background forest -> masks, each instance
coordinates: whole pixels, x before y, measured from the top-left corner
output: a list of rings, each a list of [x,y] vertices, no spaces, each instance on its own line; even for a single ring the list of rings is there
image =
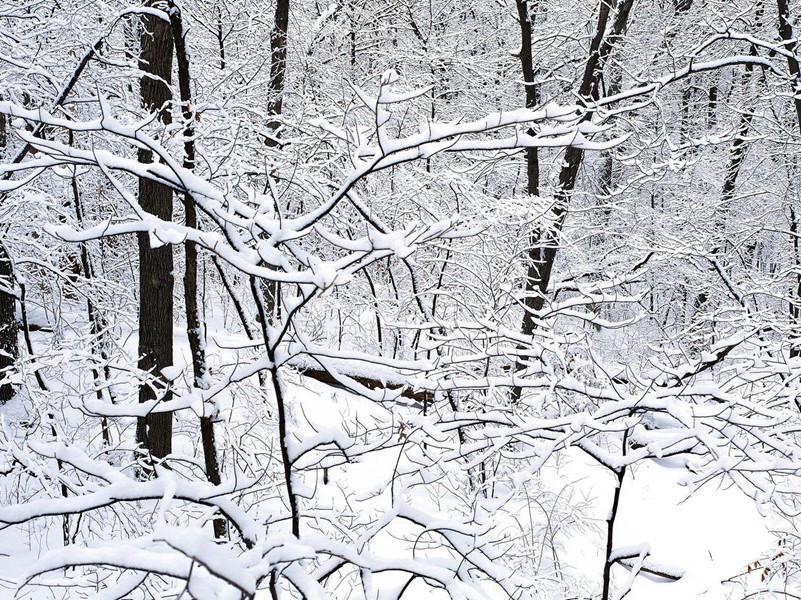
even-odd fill
[[[801,400],[801,72],[796,42],[801,4],[785,0],[400,0],[0,0],[0,598],[458,599],[801,598]],[[718,519],[724,533],[703,539],[704,524]],[[681,512],[700,497],[698,522]],[[668,543],[648,533],[661,524]]]

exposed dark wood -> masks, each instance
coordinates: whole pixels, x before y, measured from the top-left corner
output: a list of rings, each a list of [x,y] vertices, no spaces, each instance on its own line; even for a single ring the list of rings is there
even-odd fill
[[[269,91],[268,114],[272,116],[282,115],[286,72],[288,20],[289,21],[290,0],[277,0],[273,28],[271,34],[271,65]],[[276,118],[268,122],[271,136],[266,139],[267,146],[277,146],[279,143],[278,139],[280,123]]]
[[[87,314],[90,327],[92,354],[102,361],[106,383],[109,379],[108,358],[104,343],[105,331],[107,326],[104,315],[101,313],[91,295],[86,294]],[[77,175],[73,172],[71,183],[76,220],[79,226],[84,225],[84,219],[82,201],[78,185]],[[87,281],[92,281],[94,273],[87,243],[80,243],[80,259],[82,274]],[[96,396],[99,401],[103,401],[101,371],[95,365],[91,368],[96,390]],[[103,415],[101,422],[103,442],[109,446],[111,442],[108,418]],[[70,131],[70,145],[74,140]]]
[[[261,281],[252,276],[248,279],[252,295],[258,314],[262,337],[264,341],[266,354],[271,366],[268,371],[273,394],[276,403],[278,420],[278,438],[284,475],[284,479],[288,507],[290,512],[291,528],[292,534],[299,539],[301,525],[300,502],[292,469],[293,462],[290,457],[289,444],[288,414],[285,393],[275,355],[275,348],[271,343],[266,312],[267,308],[260,286]],[[270,577],[275,579],[275,571]]]
[[[151,249],[148,233],[138,233],[140,271],[139,292],[139,368],[160,377],[160,370],[173,364],[173,247],[168,244]],[[172,122],[168,104],[171,99],[170,83],[172,70],[173,38],[170,23],[152,15],[142,17],[143,25],[140,37],[140,49],[139,68],[145,73],[140,80],[141,101],[146,110],[158,113],[158,119],[165,124]],[[156,458],[167,456],[172,450],[172,414],[165,412],[137,418],[137,441]],[[139,203],[144,210],[166,221],[172,220],[172,189],[146,178],[139,178]],[[141,402],[152,400],[156,395],[152,385],[141,385],[138,396]],[[149,164],[153,159],[152,152],[140,148],[138,155],[139,163]],[[170,400],[171,392],[163,391],[163,400]],[[156,0],[150,0],[147,5],[152,6]]]
[[[302,375],[329,386],[348,391],[353,391],[339,381],[327,371],[325,369],[304,366],[297,368]],[[383,382],[375,379],[343,372],[343,375],[357,383],[371,390],[384,389],[394,392],[402,387],[398,382],[397,387],[390,382]],[[407,388],[403,388],[400,395],[405,398],[418,402],[420,409],[429,398],[432,392],[426,390],[416,391]]]
[[[185,254],[184,287],[184,296],[186,315],[186,328],[193,368],[194,386],[201,389],[208,387],[205,348],[204,330],[197,303],[198,289],[197,275],[198,265],[198,252],[195,242],[186,241],[184,245]],[[183,166],[190,171],[195,168],[194,119],[191,91],[191,78],[189,60],[180,8],[171,0],[169,13],[175,49],[183,125],[184,145],[184,157]],[[213,422],[211,416],[200,416],[200,426],[205,468],[208,480],[215,485],[220,485],[221,479]],[[188,192],[183,195],[186,227],[199,228],[195,203]],[[220,517],[212,521],[216,538],[223,538],[226,534],[226,521]]]
[[[532,26],[535,20],[538,0],[531,3],[527,0],[516,0],[521,36],[521,48],[519,56],[523,74],[526,108],[535,108],[539,103],[539,92],[535,82],[535,72],[532,51]],[[538,289],[539,273],[539,248],[541,232],[535,229],[529,233],[523,303],[525,307],[521,329],[524,335],[531,335],[535,328],[535,314],[538,297],[534,291]],[[537,147],[526,148],[526,191],[529,196],[539,196],[539,156]],[[512,389],[512,398],[519,398],[523,389],[517,386]],[[519,359],[514,369],[522,370],[526,365]]]
[[[777,0],[778,15],[779,21],[779,34],[784,46],[791,54],[787,56],[787,61],[795,93],[794,104],[796,112],[798,126],[801,128],[801,98],[798,93],[801,87],[801,70],[795,52],[797,44],[796,43],[792,26],[790,21],[789,6],[788,0]]]
[[[691,9],[693,0],[673,0],[674,10],[676,14],[688,12]]]
[[[795,53],[797,45],[790,19],[789,6],[789,0],[777,0],[779,35],[786,49],[792,53],[787,58],[788,67],[794,92],[794,104],[799,130],[801,130],[801,98],[799,94],[801,90],[801,70]],[[789,310],[790,316],[794,323],[800,325],[801,311],[801,273],[796,273],[793,292],[795,296],[789,304]],[[791,206],[790,215],[790,228],[793,233],[798,233],[797,213]],[[790,350],[790,358],[801,356],[801,344],[793,343]],[[801,259],[798,248],[798,239],[794,235],[794,249],[797,264]]]
[[[17,296],[14,292],[14,273],[13,264],[4,245],[0,242],[0,377],[10,376],[10,371],[14,369],[19,354],[18,339],[18,325],[16,315]],[[14,396],[15,392],[14,386],[10,383],[5,383],[0,386],[0,404],[7,402]]]
[[[613,493],[613,500],[612,505],[607,522],[607,534],[605,558],[603,569],[602,586],[602,593],[601,600],[609,600],[611,588],[611,568],[615,562],[611,559],[614,548],[614,530],[618,515],[620,504],[620,496],[627,469],[625,465],[613,471],[613,474],[616,480],[616,484]],[[623,433],[622,442],[622,451],[624,458],[627,452],[628,436],[628,429]]]
[[[532,335],[536,326],[536,313],[543,309],[556,258],[561,233],[567,214],[569,205],[583,159],[583,150],[570,146],[565,152],[552,207],[549,216],[550,222],[534,229],[529,236],[522,330],[523,335]],[[607,2],[600,2],[597,26],[590,45],[590,50],[578,91],[579,97],[589,104],[599,99],[601,79],[606,59],[625,30],[634,0],[623,0],[617,4],[617,12],[607,36],[607,30],[611,4]],[[526,102],[536,106],[538,100],[531,54],[531,13],[526,0],[517,0],[522,46],[520,55],[526,86]],[[539,193],[539,167],[536,153],[527,150],[527,191],[531,196]],[[512,398],[518,398],[522,390],[518,386],[512,389]],[[520,370],[525,366],[518,360],[515,369]]]
[[[217,5],[217,26],[216,35],[220,60],[220,69],[224,71],[226,67],[225,40],[225,36],[223,32],[223,25],[222,12],[221,8]]]
[[[19,355],[18,336],[18,325],[16,315],[16,306],[17,298],[14,292],[14,273],[13,264],[4,245],[0,242],[0,377],[6,377],[14,366]],[[0,117],[0,158],[4,158],[7,142],[7,119],[3,113]],[[5,383],[0,386],[0,404],[7,402],[14,396],[15,392],[14,386],[10,383]]]
[[[289,18],[290,0],[277,0],[273,26],[271,33],[271,61],[269,90],[268,113],[269,117],[279,117],[282,113],[285,87],[287,48],[287,37]],[[261,286],[266,309],[264,317],[268,319],[267,323],[273,323],[280,319],[281,303],[281,287],[280,282],[272,281],[262,281]],[[268,133],[265,142],[268,147],[276,147],[280,146],[281,124],[279,118],[271,118],[268,122]]]
[[[530,5],[528,0],[516,0],[521,36],[521,45],[520,58],[524,82],[526,108],[535,108],[539,103],[539,93],[534,81],[535,75],[532,52],[532,26],[535,18],[538,1],[534,2]],[[539,196],[539,159],[537,147],[526,148],[526,191],[529,196]],[[529,237],[529,245],[526,283],[529,288],[539,279],[539,270],[537,264],[538,256],[539,232],[535,230]],[[534,318],[532,312],[535,308],[535,297],[528,288],[524,300],[525,306],[529,309],[524,312],[522,330],[524,334],[529,335],[534,331]]]
[[[555,192],[553,207],[549,216],[552,222],[533,232],[529,254],[529,275],[527,279],[526,293],[527,299],[526,312],[536,312],[543,308],[556,257],[560,235],[563,227],[584,154],[583,150],[572,146],[566,149]],[[578,94],[589,106],[599,99],[601,77],[606,60],[625,29],[634,0],[622,0],[618,5],[618,9],[608,34],[607,29],[611,4],[601,1],[596,31],[590,44],[590,53],[583,72]],[[530,316],[528,323],[534,323]]]

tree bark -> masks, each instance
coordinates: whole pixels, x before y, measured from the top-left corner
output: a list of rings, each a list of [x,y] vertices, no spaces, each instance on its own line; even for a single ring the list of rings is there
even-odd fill
[[[137,234],[138,240],[140,268],[139,295],[139,368],[159,377],[162,369],[173,364],[173,261],[172,246],[168,244],[152,249],[147,232]],[[171,96],[170,88],[172,65],[173,39],[170,24],[154,15],[143,16],[143,27],[140,37],[140,51],[139,68],[146,74],[141,77],[140,90],[142,104],[146,110],[158,113],[159,120],[166,125],[172,122],[168,106]],[[172,415],[168,412],[139,417],[137,423],[137,441],[155,457],[160,458],[170,454],[172,447]],[[172,220],[172,190],[147,178],[139,178],[139,203],[144,210],[166,221]],[[145,384],[139,388],[139,401],[143,402],[155,399],[156,393],[152,386]],[[153,161],[152,151],[139,149],[138,162],[147,164]],[[164,401],[169,400],[171,396],[165,381]],[[156,0],[150,0],[147,5],[152,6]]]
[[[106,319],[88,293],[86,297],[87,315],[90,327],[92,354],[99,358],[103,365],[103,371],[107,382],[109,381],[108,356],[104,339],[106,335]],[[79,226],[83,226],[84,222],[83,208],[76,174],[73,170],[71,184],[76,220]],[[86,280],[91,282],[95,276],[87,243],[80,243],[80,253],[81,269]],[[101,370],[95,366],[91,368],[96,389],[96,396],[99,401],[103,401]],[[107,445],[111,445],[110,431],[107,416],[103,416],[101,422],[103,442]],[[72,132],[70,132],[70,145],[74,142]],[[113,398],[109,390],[109,396],[113,403]]]
[[[195,243],[187,241],[184,245],[185,252],[184,295],[186,313],[187,335],[192,359],[194,388],[208,389],[204,334],[197,301],[197,247]],[[194,141],[194,116],[191,104],[191,76],[189,68],[189,54],[186,47],[181,9],[171,1],[170,6],[170,19],[176,54],[177,70],[184,128],[184,167],[189,170],[194,170],[196,157]],[[221,479],[212,417],[203,415],[200,419],[201,436],[206,474],[208,479],[213,485],[221,484]],[[198,228],[197,212],[193,199],[189,193],[184,193],[185,224],[188,228]],[[224,519],[214,519],[215,538],[223,538],[226,533],[226,523]]]
[[[287,37],[290,0],[277,0],[273,29],[271,35],[271,59],[270,82],[269,88],[270,98],[268,105],[268,115],[277,116],[282,114],[285,84],[287,49]],[[271,133],[266,142],[269,147],[279,146],[278,138],[280,123],[276,118],[267,123]]]
[[[568,147],[565,153],[563,163],[554,197],[554,206],[550,215],[553,221],[552,225],[547,225],[533,232],[529,254],[529,263],[525,294],[525,303],[527,316],[524,322],[524,333],[529,334],[533,331],[533,314],[544,307],[547,290],[551,277],[558,247],[558,243],[583,157],[583,150],[575,147]],[[607,57],[624,30],[633,4],[633,0],[623,0],[619,4],[609,35],[605,38],[611,5],[607,2],[601,2],[596,31],[591,43],[589,56],[586,64],[578,93],[579,97],[589,103],[598,99],[601,76]],[[530,331],[525,329],[528,322]]]
[[[524,80],[525,100],[527,108],[535,108],[539,103],[539,91],[534,81],[535,75],[532,52],[532,28],[539,0],[534,0],[532,7],[527,0],[516,0],[521,36],[521,48],[519,56]],[[528,246],[525,287],[523,302],[525,308],[522,323],[522,334],[531,335],[535,328],[535,316],[537,296],[533,293],[539,276],[538,259],[538,248],[540,233],[536,228],[528,235]],[[539,160],[538,147],[526,148],[526,193],[533,197],[539,195]],[[523,388],[516,386],[512,390],[512,398],[519,399]],[[515,367],[516,372],[526,367],[522,359],[517,359]]]
[[[18,338],[18,326],[16,316],[16,296],[13,292],[14,284],[13,265],[4,245],[0,242],[0,377],[6,377],[14,366],[19,355]],[[7,123],[5,115],[0,115],[0,158],[4,156],[7,139]],[[0,386],[0,404],[3,404],[11,399],[15,393],[12,383],[5,383]]]
[[[13,264],[4,245],[0,243],[0,377],[7,377],[15,365],[19,354],[18,339],[18,325],[16,315],[16,302],[17,298],[13,291],[14,285],[14,279]],[[12,399],[16,391],[11,383],[5,383],[0,386],[0,405]]]
[[[788,67],[793,85],[794,97],[794,105],[798,127],[801,132],[801,97],[799,97],[799,87],[801,87],[801,70],[795,54],[796,46],[793,29],[790,21],[789,0],[777,0],[779,36],[785,48],[793,54],[787,56]],[[789,315],[793,323],[798,325],[801,311],[798,306],[801,301],[801,274],[796,273],[796,280],[793,287],[794,299],[789,302]],[[790,228],[792,233],[796,233],[798,229],[795,210],[791,206],[790,215]],[[801,345],[793,344],[790,349],[790,357],[795,358],[801,356]],[[796,259],[797,264],[799,259],[797,236],[793,240]]]
[[[532,25],[535,18],[527,0],[516,0],[518,14],[521,32],[521,46],[520,57],[524,81],[526,108],[535,108],[539,103],[539,92],[534,82],[535,74],[532,53]],[[529,196],[539,196],[539,156],[537,147],[526,148],[526,178],[527,184],[526,191]],[[529,243],[527,273],[526,283],[527,287],[537,280],[538,276],[537,260],[538,256],[537,247],[539,240],[539,232],[533,231],[529,237]],[[534,318],[532,312],[535,308],[535,297],[531,294],[527,294],[524,298],[524,305],[529,309],[524,312],[522,331],[526,335],[531,335],[534,329]],[[533,3],[533,9],[537,10],[538,0]]]
[[[573,147],[566,149],[550,216],[553,222],[533,230],[528,241],[527,272],[523,299],[524,311],[522,330],[523,335],[531,335],[536,327],[536,313],[543,308],[555,261],[561,232],[564,225],[568,207],[583,158],[583,150]],[[596,30],[590,46],[590,52],[583,74],[578,95],[587,102],[598,100],[601,77],[607,57],[625,29],[634,0],[622,0],[617,7],[617,11],[609,34],[604,42],[610,14],[610,3],[601,1]],[[535,106],[539,99],[534,81],[533,62],[531,52],[531,21],[527,0],[517,0],[517,7],[520,20],[522,46],[520,55],[525,80],[527,106]],[[536,149],[527,149],[527,193],[536,196],[539,192],[539,164]],[[518,387],[513,387],[512,398],[519,398],[522,390]],[[518,371],[525,367],[521,357],[514,368]]]
[[[268,134],[265,142],[267,146],[272,148],[280,146],[280,121],[276,118],[282,114],[285,85],[287,49],[287,38],[290,0],[277,0],[273,28],[271,34],[271,64],[269,89],[268,116],[272,117],[268,123]],[[280,319],[281,305],[281,287],[279,282],[271,281],[262,281],[262,291],[264,296],[267,322],[272,323]]]

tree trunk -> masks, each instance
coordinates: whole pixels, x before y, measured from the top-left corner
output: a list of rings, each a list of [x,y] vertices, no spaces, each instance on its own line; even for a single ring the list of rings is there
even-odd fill
[[[282,114],[285,84],[287,49],[287,38],[290,0],[277,0],[273,28],[271,34],[271,64],[269,90],[268,115],[272,117],[277,117]],[[263,281],[261,285],[266,305],[266,317],[270,323],[280,320],[281,302],[281,287],[279,282],[271,281]],[[276,118],[272,118],[268,123],[269,132],[265,142],[268,147],[280,147],[280,121]]]
[[[14,366],[19,355],[18,338],[18,326],[16,316],[16,297],[13,291],[13,265],[3,244],[0,242],[0,378],[8,376],[10,371]],[[0,158],[4,156],[7,138],[6,127],[7,123],[5,115],[0,115]],[[4,404],[14,396],[15,390],[11,383],[5,383],[0,386],[0,404]]]
[[[539,95],[537,87],[534,83],[535,74],[532,53],[532,26],[535,16],[529,6],[528,0],[516,0],[521,33],[521,46],[520,57],[524,81],[526,108],[535,108],[539,102]],[[539,161],[538,148],[531,147],[526,149],[526,174],[527,184],[526,191],[529,196],[539,196]],[[531,232],[529,242],[527,276],[527,287],[538,278],[537,257],[538,232]],[[531,311],[534,310],[534,296],[528,293],[524,299],[524,304],[529,310],[525,310],[522,329],[525,335],[530,335],[534,329],[534,319]],[[535,0],[532,7],[535,12],[539,1]]]
[[[103,372],[106,377],[106,382],[109,382],[108,359],[105,341],[107,324],[105,318],[93,300],[90,294],[86,295],[87,313],[90,329],[92,354],[103,363]],[[76,220],[79,226],[83,226],[84,222],[83,207],[77,179],[76,171],[72,171],[71,184]],[[80,243],[80,254],[81,268],[84,278],[90,283],[94,277],[94,271],[92,267],[92,262],[87,243]],[[99,401],[103,401],[101,370],[93,365],[92,372],[96,390],[96,396]],[[107,417],[103,416],[101,420],[102,435],[105,445],[111,445],[110,431]],[[70,146],[74,141],[72,132],[70,132]],[[113,403],[113,398],[109,387],[109,396]]]
[[[565,153],[562,168],[560,172],[552,210],[550,216],[553,222],[537,230],[532,234],[529,255],[529,274],[526,284],[525,302],[527,314],[539,311],[544,307],[546,294],[555,261],[561,231],[566,217],[569,204],[583,158],[583,150],[575,147],[568,147]],[[596,32],[591,42],[590,51],[578,93],[580,97],[590,102],[599,99],[599,88],[601,76],[607,57],[624,30],[634,0],[621,0],[610,32],[604,42],[609,17],[610,5],[606,2],[601,2]],[[533,323],[533,314],[527,317],[527,323]],[[524,333],[531,333],[524,328]]]
[[[792,53],[787,57],[788,67],[791,76],[794,92],[794,105],[799,129],[801,132],[801,97],[799,97],[799,88],[801,84],[799,62],[795,56],[796,44],[792,27],[790,21],[789,4],[788,0],[777,0],[779,28],[779,34],[785,49]],[[799,316],[798,304],[801,300],[801,273],[796,272],[794,287],[795,298],[789,304],[789,313],[792,323],[797,324]],[[790,227],[792,232],[796,233],[798,229],[795,212],[791,206],[790,216],[791,214]],[[801,346],[793,344],[790,350],[790,358],[801,356]],[[796,252],[796,263],[798,261],[797,238],[794,237],[794,248]]]
[[[192,358],[194,387],[201,389],[208,389],[204,334],[197,301],[197,247],[195,243],[187,241],[184,245],[185,251],[184,296],[186,313],[187,335]],[[191,104],[191,77],[189,67],[189,55],[185,42],[182,15],[179,7],[170,1],[170,19],[176,54],[177,69],[184,127],[184,167],[191,171],[195,168],[194,116]],[[219,485],[221,481],[212,416],[201,416],[200,421],[201,437],[207,478],[213,485]],[[198,228],[196,207],[190,194],[185,192],[184,197],[185,223],[187,227]],[[224,519],[214,519],[214,530],[216,538],[222,538],[226,532],[226,524]]]
[[[287,37],[290,0],[277,0],[273,29],[271,35],[271,62],[268,111],[268,115],[275,116],[281,115],[283,108],[283,100],[285,84],[287,49]],[[273,147],[279,145],[278,137],[280,125],[278,120],[273,119],[268,124],[270,135],[266,142],[269,147]]]
[[[535,12],[538,7],[538,0],[530,8],[528,0],[516,0],[521,36],[521,45],[520,58],[524,82],[526,108],[535,108],[539,102],[539,92],[534,82],[535,74],[532,52],[532,26],[536,16]],[[528,235],[528,250],[524,298],[523,303],[525,307],[522,324],[522,334],[531,335],[535,328],[536,297],[533,293],[539,274],[537,261],[538,257],[539,231],[535,229]],[[526,162],[526,191],[529,196],[539,196],[539,156],[537,147],[528,147],[525,152]],[[512,398],[519,399],[522,393],[522,388],[515,386],[512,390]],[[518,358],[515,367],[516,372],[525,368],[525,361]]]
[[[147,232],[138,234],[140,270],[139,295],[139,368],[159,377],[161,370],[173,364],[173,257],[171,244],[152,249]],[[146,110],[158,112],[159,120],[166,125],[172,121],[167,104],[171,99],[170,87],[172,66],[173,39],[170,25],[158,17],[145,15],[140,38],[140,69],[151,76],[146,75],[141,78],[140,86],[142,104]],[[171,413],[154,413],[137,419],[137,441],[155,457],[164,457],[172,451],[172,417]],[[172,220],[172,190],[147,178],[139,178],[139,203],[144,210],[166,221]],[[157,397],[152,385],[141,385],[139,392],[140,403]],[[153,158],[151,151],[140,149],[138,155],[139,163],[151,163]],[[163,399],[169,400],[171,393],[166,390]],[[150,0],[147,4],[152,6],[156,0]]]
[[[7,377],[15,365],[19,354],[18,339],[18,325],[16,315],[16,295],[13,291],[14,285],[13,265],[4,245],[0,243],[0,377]],[[15,393],[12,383],[5,383],[0,386],[0,404],[3,404],[11,399]]]
[[[536,313],[544,307],[546,295],[556,257],[560,235],[566,217],[569,204],[583,158],[583,150],[570,146],[565,153],[550,217],[553,221],[533,230],[528,241],[527,273],[523,300],[524,308],[522,331],[523,335],[532,335],[536,326]],[[617,7],[617,12],[610,32],[604,42],[610,10],[610,3],[601,2],[596,31],[592,40],[579,91],[579,97],[590,101],[598,99],[601,76],[607,57],[625,29],[634,0],[622,0]],[[520,21],[522,38],[521,59],[525,81],[527,106],[535,106],[538,101],[531,52],[531,20],[527,0],[517,0],[517,7]],[[536,149],[527,149],[527,191],[529,195],[539,194],[539,164]],[[512,398],[519,398],[522,390],[515,386],[512,390]],[[518,360],[515,369],[519,371],[524,367],[523,360]]]

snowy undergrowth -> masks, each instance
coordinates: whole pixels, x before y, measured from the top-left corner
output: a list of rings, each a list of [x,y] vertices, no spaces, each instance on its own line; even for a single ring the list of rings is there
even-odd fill
[[[400,571],[381,573],[382,560],[395,565],[402,560],[433,566],[464,560],[437,527],[463,528],[457,543],[466,543],[499,565],[497,572],[537,583],[528,589],[535,598],[595,596],[604,558],[606,524],[615,483],[608,471],[576,448],[557,452],[524,484],[514,482],[515,462],[502,466],[492,460],[484,467],[495,471],[480,482],[476,464],[431,459],[436,437],[421,436],[427,421],[418,408],[393,403],[379,404],[297,374],[290,376],[287,390],[292,421],[290,450],[295,456],[304,513],[304,535],[356,548],[367,556],[376,571],[369,584],[379,600],[401,589],[442,598],[421,580],[410,582]],[[748,566],[769,553],[773,540],[751,500],[722,480],[691,493],[681,483],[686,471],[684,459],[645,460],[631,467],[624,480],[615,539],[615,547],[649,546],[651,560],[666,570],[684,575],[674,583],[644,573],[636,579],[628,598],[735,598],[762,585],[759,568],[747,575]],[[252,377],[219,397],[222,461],[227,478],[238,475],[252,481],[235,501],[275,536],[276,552],[297,552],[291,544],[281,551],[281,539],[287,540],[286,507],[281,498],[278,450],[271,443],[276,427],[271,400]],[[78,568],[52,572],[15,591],[33,562],[62,546],[60,516],[2,529],[1,585],[3,598],[58,598],[65,584],[90,598],[117,578],[113,571]],[[191,526],[201,514],[189,505],[172,498],[169,490],[160,501],[125,504],[87,516],[95,525],[82,524],[79,543],[101,548],[110,536],[123,539]],[[48,406],[58,403],[60,386],[88,385],[77,377],[53,378],[60,383],[46,396],[26,399],[21,395],[2,409],[6,430],[19,444],[30,426],[23,422],[37,401]],[[93,436],[95,455],[120,466],[131,460],[131,445],[106,450],[97,442],[97,422],[60,402],[69,436]],[[187,465],[181,476],[192,480],[201,467],[193,419],[186,414],[176,421],[175,463]],[[241,352],[229,349],[246,343],[241,337],[211,332],[211,368],[245,360],[252,350]],[[365,598],[357,568],[334,569],[325,586],[335,598]],[[37,488],[35,481],[20,475],[2,488],[4,505],[58,493]],[[230,547],[231,571],[248,567],[248,553]],[[152,577],[145,589],[155,595],[171,593],[168,581]],[[498,585],[485,579],[482,587],[489,598],[501,597]],[[308,570],[331,568],[324,560],[307,562]],[[115,433],[121,436],[131,419],[116,420]],[[123,346],[136,348],[135,336],[124,336]],[[71,372],[68,360],[58,364],[62,374]],[[176,356],[187,356],[185,342],[177,348]],[[625,578],[625,570],[618,565],[616,575]],[[269,598],[267,589],[256,596]]]

